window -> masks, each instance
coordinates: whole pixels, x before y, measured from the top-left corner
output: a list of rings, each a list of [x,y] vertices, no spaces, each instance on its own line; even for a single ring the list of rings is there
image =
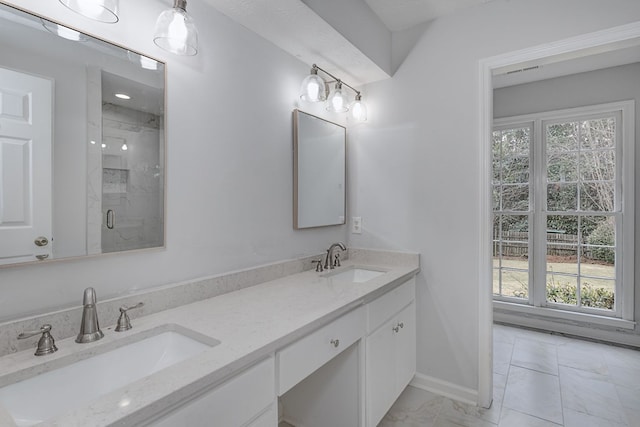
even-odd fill
[[[530,177],[532,124],[510,125],[493,131],[493,192],[494,220],[493,233],[494,295],[510,298],[529,299],[530,259],[529,254],[531,250],[529,227],[532,217],[530,207]]]
[[[633,102],[624,102],[496,120],[493,135],[493,286],[494,300],[632,320],[633,289]],[[624,126],[626,116],[631,122],[631,126]]]

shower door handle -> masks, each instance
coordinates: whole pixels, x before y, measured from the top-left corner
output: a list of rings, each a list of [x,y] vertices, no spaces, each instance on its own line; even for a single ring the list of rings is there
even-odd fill
[[[109,209],[106,214],[106,227],[109,229],[113,229],[115,224],[115,213],[113,210]]]

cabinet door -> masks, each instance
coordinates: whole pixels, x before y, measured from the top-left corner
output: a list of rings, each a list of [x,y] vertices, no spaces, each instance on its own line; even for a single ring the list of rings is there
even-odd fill
[[[394,317],[366,338],[366,391],[367,425],[373,427],[377,425],[392,405],[396,398],[396,386],[395,337],[395,333],[392,328],[395,319]]]
[[[416,324],[415,303],[413,302],[400,312],[396,317],[397,321],[396,325],[403,325],[395,335],[396,383],[397,397],[404,389],[412,379],[416,371]]]
[[[274,358],[270,357],[239,374],[215,388],[187,402],[158,420],[151,423],[154,427],[196,427],[212,425],[230,427],[246,425],[250,420],[274,402],[275,398],[274,385],[275,378],[274,374],[275,368]]]

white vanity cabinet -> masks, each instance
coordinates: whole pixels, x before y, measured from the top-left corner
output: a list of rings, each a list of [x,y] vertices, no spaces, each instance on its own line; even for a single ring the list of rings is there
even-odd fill
[[[366,388],[366,425],[372,427],[377,425],[413,377],[416,371],[416,325],[415,302],[415,279],[411,279],[402,285],[370,303],[367,307],[369,320],[367,332],[365,356],[366,360],[365,378]]]
[[[186,402],[176,409],[148,424],[155,427],[198,427],[202,426],[273,427],[277,425],[277,406],[275,396],[275,363],[273,357],[269,357],[234,376],[212,389]]]
[[[279,418],[295,426],[316,427],[339,426],[376,426],[414,376],[416,369],[416,345],[415,278],[412,278],[366,305],[361,305],[276,351],[274,355],[233,376],[221,384],[190,399],[176,409],[158,417],[147,425],[159,427],[188,427],[211,426],[238,427],[277,427]]]

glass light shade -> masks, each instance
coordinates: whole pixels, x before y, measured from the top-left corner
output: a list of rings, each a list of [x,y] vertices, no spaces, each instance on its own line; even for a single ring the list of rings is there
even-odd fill
[[[331,93],[328,98],[326,107],[327,111],[334,112],[344,112],[348,111],[348,101],[346,93],[343,91],[341,82],[337,82],[335,88]]]
[[[119,19],[118,14],[119,4],[119,0],[59,0],[63,5],[76,12],[90,19],[105,23],[116,23]]]
[[[140,58],[140,64],[143,69],[152,70],[157,70],[158,68],[158,62],[155,60],[141,55]]]
[[[41,19],[42,24],[45,29],[51,33],[68,40],[73,41],[86,42],[88,39],[84,34],[61,25],[56,24],[47,20]]]
[[[326,91],[325,87],[326,83],[322,78],[312,71],[312,74],[308,75],[303,81],[301,85],[300,93],[300,97],[303,101],[312,102],[320,102],[326,100]]]
[[[127,56],[130,61],[141,66],[141,68],[154,71],[158,69],[158,62],[155,60],[132,51],[128,51]]]
[[[360,95],[358,95],[353,103],[349,107],[350,114],[350,118],[356,122],[365,122],[367,119],[367,108],[365,103],[361,99]]]
[[[183,0],[176,0],[174,8],[166,10],[160,14],[156,22],[154,37],[154,43],[161,48],[169,52],[179,55],[192,56],[197,54],[198,44],[197,30],[193,21],[184,8],[187,2]]]

